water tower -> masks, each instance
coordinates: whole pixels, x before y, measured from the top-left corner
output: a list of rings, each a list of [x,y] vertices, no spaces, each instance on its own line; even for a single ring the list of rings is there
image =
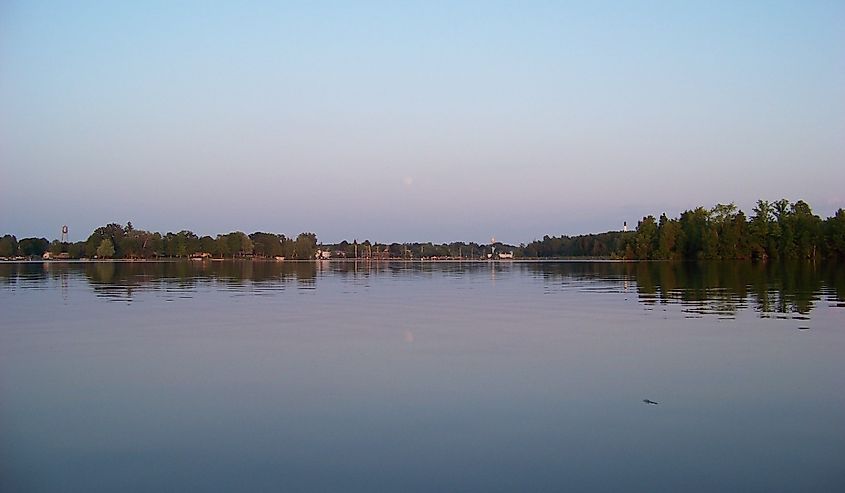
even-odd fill
[[[61,242],[66,244],[69,240],[68,239],[68,227],[67,225],[63,225],[61,231]]]

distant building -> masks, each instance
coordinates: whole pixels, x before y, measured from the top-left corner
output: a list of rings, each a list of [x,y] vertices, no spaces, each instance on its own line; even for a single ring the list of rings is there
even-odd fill
[[[498,255],[499,259],[513,259],[514,257],[514,255],[512,251],[510,252],[500,252]]]
[[[330,250],[317,250],[315,254],[315,258],[321,260],[325,260],[330,259],[332,255]]]
[[[43,260],[67,260],[71,258],[70,253],[66,252],[62,252],[57,254],[54,254],[48,251],[43,254],[42,257]]]

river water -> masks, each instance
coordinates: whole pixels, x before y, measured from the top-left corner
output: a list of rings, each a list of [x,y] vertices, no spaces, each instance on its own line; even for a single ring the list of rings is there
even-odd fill
[[[414,263],[200,262],[0,263],[0,492],[273,491],[367,492],[504,491],[735,491],[740,492],[845,491],[845,270],[842,266],[580,262]]]

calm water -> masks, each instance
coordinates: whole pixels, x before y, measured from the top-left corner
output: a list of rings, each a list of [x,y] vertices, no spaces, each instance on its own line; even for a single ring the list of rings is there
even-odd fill
[[[378,492],[497,491],[845,491],[845,269],[822,266],[766,267],[746,264],[518,263],[356,265],[335,263],[184,262],[174,263],[0,264],[0,491],[344,491]]]

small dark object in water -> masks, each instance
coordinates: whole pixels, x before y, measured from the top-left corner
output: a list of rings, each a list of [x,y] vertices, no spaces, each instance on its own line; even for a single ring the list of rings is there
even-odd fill
[[[658,405],[659,403],[655,401],[653,401],[649,399],[643,399],[643,402],[647,404],[654,405]]]

